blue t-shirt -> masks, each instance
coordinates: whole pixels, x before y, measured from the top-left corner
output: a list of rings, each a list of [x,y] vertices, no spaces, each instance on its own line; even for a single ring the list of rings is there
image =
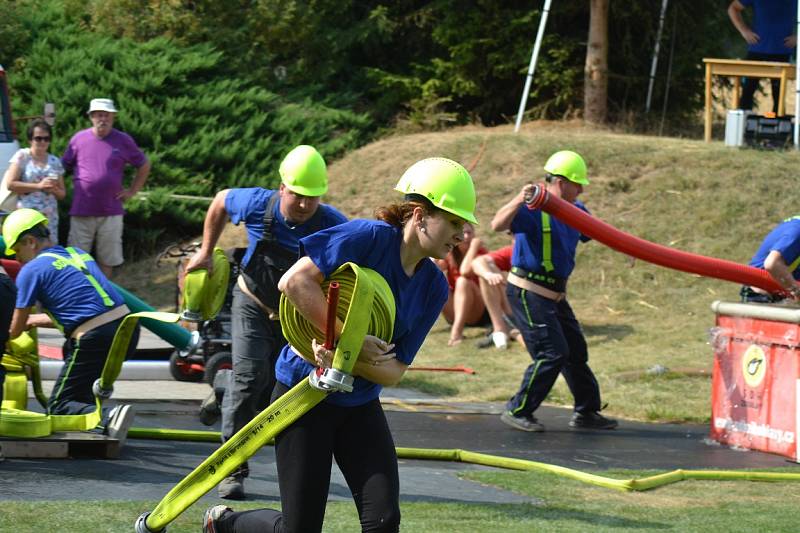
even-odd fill
[[[396,315],[393,338],[397,359],[406,364],[410,365],[428,333],[435,322],[448,297],[448,285],[445,277],[432,260],[426,258],[420,262],[413,276],[408,277],[402,267],[400,256],[400,246],[402,242],[402,230],[385,222],[370,220],[355,220],[324,230],[301,240],[302,253],[310,258],[326,277],[347,261],[374,270],[383,276],[392,291],[396,306]],[[276,365],[276,379],[290,387],[307,377],[314,367],[297,354],[287,345],[282,350]],[[350,393],[332,393],[325,399],[334,405],[347,406],[361,405],[378,397],[382,387],[357,376],[354,381],[354,390]]]
[[[229,190],[225,202],[225,208],[233,224],[238,224],[244,220],[248,238],[248,246],[242,262],[245,266],[252,255],[257,243],[263,235],[264,226],[263,220],[267,203],[273,194],[279,191],[260,188],[239,188]],[[327,228],[346,222],[347,218],[340,212],[331,206],[321,203],[318,208],[321,212],[321,218],[319,226],[308,221],[296,226],[289,226],[280,211],[280,200],[275,204],[274,213],[273,234],[280,245],[290,251],[298,252],[298,240],[311,234],[314,227]]]
[[[800,218],[790,218],[781,223],[767,235],[756,253],[750,261],[749,265],[757,268],[764,268],[764,262],[771,251],[778,251],[787,265],[789,266],[800,257]],[[800,279],[800,267],[793,269],[792,275],[796,279]]]
[[[542,227],[542,217],[543,213],[540,209],[531,210],[523,204],[518,210],[512,222],[510,230],[516,235],[512,257],[512,265],[530,272],[541,273],[545,272],[541,265],[543,252]],[[553,275],[566,280],[573,270],[575,265],[575,255],[578,242],[591,240],[578,231],[550,215],[551,239],[551,258],[554,268]],[[588,213],[583,203],[577,201],[574,205]]]
[[[785,38],[794,34],[797,20],[797,2],[793,0],[739,0],[744,7],[752,7],[754,11],[752,29],[759,37],[759,42],[748,47],[748,51],[767,54],[781,54],[790,55],[794,49],[787,48],[783,42]]]
[[[16,308],[27,308],[39,301],[43,306],[67,332],[88,320],[124,303],[123,299],[102,272],[95,261],[84,260],[88,270],[114,302],[114,307],[106,307],[100,295],[88,280],[87,276],[78,269],[68,266],[58,269],[53,265],[59,260],[41,254],[51,253],[68,258],[71,256],[64,247],[54,246],[42,250],[38,256],[22,266],[16,279],[17,291]],[[74,249],[81,255],[87,253],[78,248]]]

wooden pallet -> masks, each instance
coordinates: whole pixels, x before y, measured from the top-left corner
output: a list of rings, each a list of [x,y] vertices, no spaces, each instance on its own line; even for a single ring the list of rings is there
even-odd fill
[[[118,458],[120,453],[120,441],[98,433],[82,432],[58,432],[46,437],[36,438],[16,438],[0,437],[0,455],[8,458]]]

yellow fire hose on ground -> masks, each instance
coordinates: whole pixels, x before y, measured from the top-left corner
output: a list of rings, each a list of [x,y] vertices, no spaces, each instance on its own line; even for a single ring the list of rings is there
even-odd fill
[[[123,320],[115,335],[100,377],[93,385],[96,405],[95,411],[78,415],[51,415],[27,411],[27,380],[26,371],[30,372],[35,395],[41,406],[47,410],[47,400],[42,391],[35,335],[24,334],[9,343],[12,353],[4,356],[2,363],[12,376],[6,389],[9,393],[9,401],[4,400],[0,416],[0,436],[23,438],[35,438],[47,436],[54,432],[63,431],[84,431],[95,428],[102,419],[102,402],[110,397],[113,391],[113,383],[119,375],[132,336],[139,319],[144,318],[165,322],[176,322],[181,317],[174,313],[152,312],[141,312],[127,315]]]
[[[323,285],[325,292],[334,281],[339,284],[340,296],[335,315],[343,320],[343,329],[335,350],[332,368],[322,371],[318,369],[269,406],[219,448],[167,494],[152,512],[146,512],[136,519],[135,528],[136,533],[152,533],[164,531],[167,525],[278,434],[325,398],[328,393],[336,391],[348,392],[352,390],[352,371],[366,335],[371,334],[389,342],[392,337],[395,313],[394,297],[384,279],[374,271],[347,262],[329,277]],[[281,297],[280,316],[283,332],[290,345],[301,354],[312,359],[311,339],[321,339],[324,335],[306,321],[285,297]]]
[[[402,447],[396,447],[397,458],[416,460],[428,460],[465,463],[512,470],[546,472],[596,486],[623,491],[644,491],[685,480],[800,482],[800,473],[759,472],[754,471],[694,470],[679,469],[643,478],[623,480],[592,474],[561,466],[533,461],[486,454],[459,449],[433,449]],[[147,428],[131,428],[128,433],[129,438],[160,440],[174,440],[198,442],[219,442],[221,432]]]

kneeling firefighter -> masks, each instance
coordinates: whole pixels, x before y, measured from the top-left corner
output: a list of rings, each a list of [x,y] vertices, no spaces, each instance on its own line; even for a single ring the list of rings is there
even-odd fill
[[[213,251],[228,219],[236,225],[244,221],[249,244],[242,260],[242,272],[233,291],[231,334],[232,338],[232,376],[222,395],[222,441],[226,441],[268,405],[275,383],[275,362],[282,347],[286,344],[278,318],[279,293],[277,286],[280,277],[297,259],[300,239],[321,230],[346,222],[346,217],[333,207],[319,202],[329,187],[325,161],[316,149],[307,145],[300,145],[289,152],[281,163],[279,171],[281,182],[277,191],[258,187],[229,189],[218,192],[207,212],[201,246],[186,266],[187,272],[202,268],[212,270]],[[218,491],[221,498],[241,499],[245,497],[243,480],[250,473],[245,463],[219,484]],[[214,406],[217,400],[213,392],[203,406]],[[221,384],[215,383],[215,389],[219,389]]]
[[[122,297],[104,275],[92,257],[81,249],[55,245],[51,242],[46,217],[34,209],[24,208],[12,212],[3,222],[2,233],[6,246],[5,255],[14,255],[23,265],[16,278],[17,296],[9,333],[12,339],[31,327],[57,327],[66,338],[63,348],[64,364],[57,378],[48,403],[48,413],[52,415],[80,415],[93,412],[98,407],[92,385],[100,377],[118,327],[129,311]],[[123,442],[133,419],[133,412],[130,406],[121,404],[111,409],[103,407],[97,429]],[[133,352],[138,341],[139,331],[137,325],[128,348],[128,356]],[[33,314],[30,308],[38,302],[46,312]]]

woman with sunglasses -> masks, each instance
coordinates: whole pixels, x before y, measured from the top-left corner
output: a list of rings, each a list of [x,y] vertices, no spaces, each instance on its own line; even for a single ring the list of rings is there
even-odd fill
[[[4,176],[5,183],[9,190],[17,194],[19,198],[16,208],[30,208],[36,210],[47,216],[51,242],[58,243],[58,209],[57,202],[65,197],[65,187],[63,179],[64,169],[59,158],[48,152],[52,137],[51,125],[41,119],[31,121],[27,129],[27,137],[31,147],[18,150],[10,160],[10,164]]]

